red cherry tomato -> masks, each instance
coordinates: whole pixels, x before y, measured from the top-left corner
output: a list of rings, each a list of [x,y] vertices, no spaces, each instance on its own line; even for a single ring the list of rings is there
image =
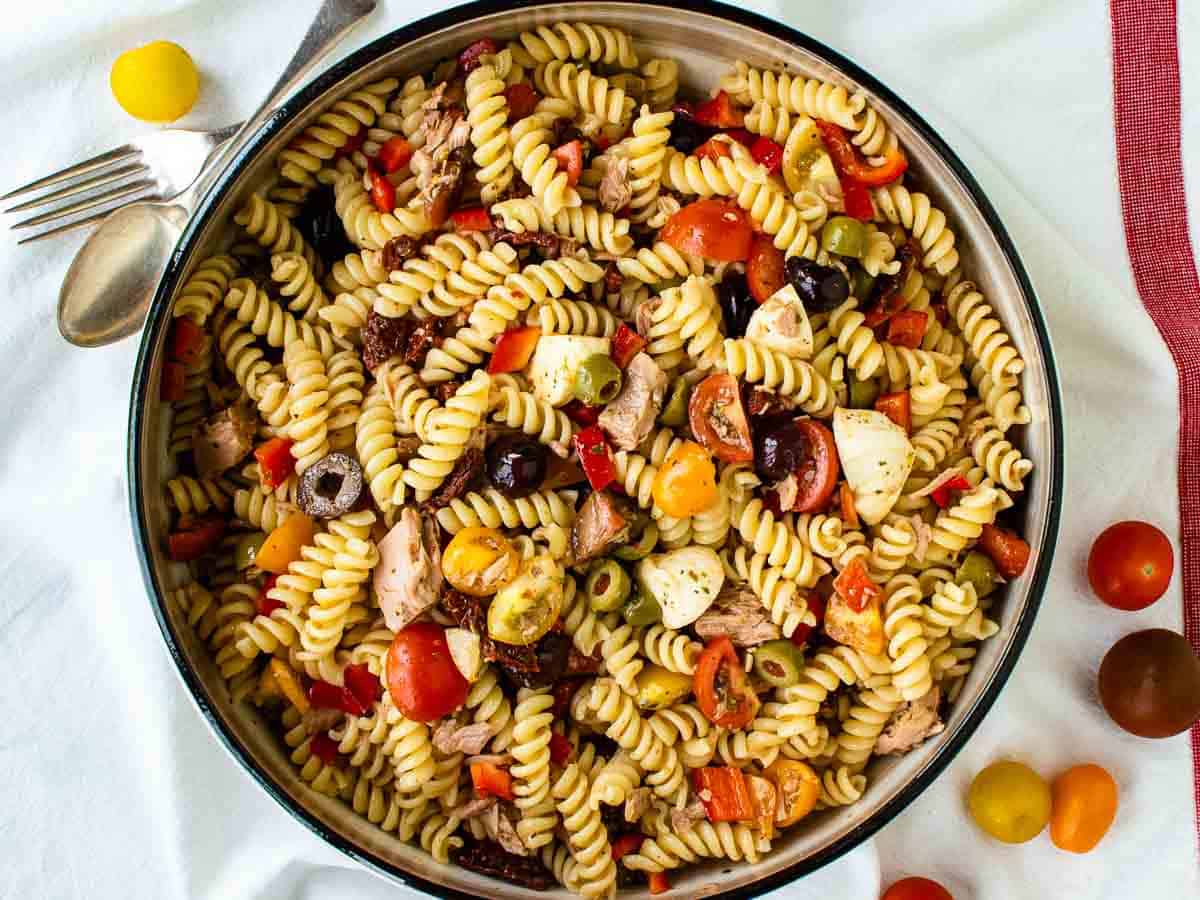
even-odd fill
[[[933,880],[921,877],[909,877],[896,882],[884,892],[882,900],[954,900],[953,896],[943,887]]]
[[[689,401],[689,423],[696,440],[716,457],[727,462],[748,462],[754,459],[750,428],[742,402],[737,378],[729,374],[715,374],[709,376],[696,386]]]
[[[980,547],[993,561],[1001,575],[1009,579],[1019,577],[1027,566],[1031,553],[1030,545],[1014,532],[992,525],[984,524],[980,539]]]
[[[453,712],[463,704],[468,692],[468,683],[454,663],[446,642],[444,628],[433,623],[413,623],[397,633],[388,652],[386,670],[388,689],[398,709],[412,721],[429,722]]]
[[[583,169],[583,153],[582,144],[577,138],[560,146],[551,153],[557,162],[560,169],[566,172],[568,183],[573,186],[577,183]]]
[[[519,82],[505,88],[503,93],[508,105],[508,120],[514,122],[533,114],[540,98],[532,86],[525,82]]]
[[[1173,570],[1173,550],[1165,534],[1153,525],[1137,521],[1122,521],[1110,526],[1102,532],[1092,545],[1088,561],[1088,575],[1092,588],[1104,603],[1114,608],[1130,611],[1143,609],[1154,603],[1167,590]]]
[[[764,302],[787,283],[785,272],[785,259],[782,251],[775,246],[773,238],[765,234],[754,235],[751,246],[746,271],[747,283],[753,297],[760,304]]]
[[[197,559],[216,546],[225,532],[226,524],[224,520],[219,518],[207,518],[179,522],[178,530],[168,535],[168,555],[173,561],[184,562]]]
[[[795,422],[806,442],[807,452],[796,473],[797,481],[797,495],[790,510],[797,512],[811,512],[823,509],[828,505],[836,487],[840,472],[840,463],[833,434],[826,426],[813,419],[803,419]]]
[[[878,397],[875,403],[875,409],[884,414],[907,432],[911,432],[911,404],[909,391],[900,391],[882,395]]]
[[[745,261],[749,255],[753,232],[748,216],[737,206],[730,202],[709,198],[695,201],[676,212],[665,224],[660,233],[661,239],[679,251],[713,260],[730,262]]]
[[[710,641],[697,661],[693,687],[700,710],[716,725],[730,729],[740,729],[752,721],[760,705],[757,696],[747,683],[745,671],[729,637],[718,637]]]
[[[778,172],[782,166],[784,148],[777,143],[766,137],[758,137],[750,148],[752,158],[766,168],[769,173]]]

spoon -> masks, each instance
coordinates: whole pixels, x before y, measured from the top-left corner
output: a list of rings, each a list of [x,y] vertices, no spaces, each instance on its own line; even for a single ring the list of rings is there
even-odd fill
[[[142,327],[150,305],[183,229],[203,194],[228,163],[237,148],[267,119],[271,112],[342,38],[377,7],[376,0],[324,0],[303,40],[266,99],[222,149],[215,163],[185,190],[168,202],[137,202],[121,208],[104,220],[86,241],[68,269],[59,293],[58,324],[61,333],[70,343],[83,347],[103,346],[134,334]]]

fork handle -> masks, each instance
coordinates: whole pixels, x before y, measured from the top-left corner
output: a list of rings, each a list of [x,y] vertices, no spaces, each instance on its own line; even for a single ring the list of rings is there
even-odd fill
[[[323,0],[322,4],[303,39],[274,86],[257,110],[246,120],[223,149],[220,155],[208,168],[208,173],[198,181],[193,198],[197,201],[207,187],[226,166],[245,139],[254,133],[289,93],[302,82],[328,52],[377,7],[376,0]]]

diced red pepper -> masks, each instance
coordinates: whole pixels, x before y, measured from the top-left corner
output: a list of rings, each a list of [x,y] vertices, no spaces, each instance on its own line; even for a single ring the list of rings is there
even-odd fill
[[[953,498],[951,494],[971,489],[971,485],[964,475],[956,475],[941,484],[929,494],[936,505],[940,508],[948,507]]]
[[[861,612],[880,595],[881,590],[870,577],[861,559],[854,559],[837,577],[833,583],[834,591],[845,600],[848,606],[856,612]]]
[[[379,212],[387,214],[393,212],[396,202],[395,188],[385,176],[379,172],[371,171],[371,187],[370,196],[373,204]]]
[[[669,891],[671,886],[669,878],[664,870],[659,872],[652,872],[648,874],[648,884],[649,892],[653,895],[661,894]]]
[[[204,330],[190,318],[182,317],[175,319],[172,329],[171,358],[175,361],[188,365],[196,363],[202,355],[206,338]]]
[[[385,173],[391,174],[408,165],[413,155],[414,151],[409,141],[400,135],[389,139],[381,146],[377,156],[377,161]]]
[[[168,536],[168,555],[173,561],[182,562],[195,560],[217,545],[225,533],[226,525],[225,520],[218,518],[181,520],[179,528]]]
[[[613,841],[611,847],[612,857],[614,861],[618,861],[627,855],[637,852],[646,838],[645,835],[634,833],[627,833],[621,835]]]
[[[880,186],[895,181],[907,170],[908,164],[907,158],[897,145],[890,150],[884,163],[879,166],[873,166],[864,160],[850,141],[844,130],[837,124],[816,118],[814,121],[821,133],[825,145],[838,172],[844,173],[862,185],[869,187]]]
[[[626,324],[622,323],[612,339],[611,357],[618,368],[624,370],[631,360],[647,345],[647,341],[636,331],[632,329]]]
[[[737,110],[728,94],[722,89],[716,96],[707,101],[696,106],[692,116],[697,124],[715,128],[733,128],[741,126],[744,120],[744,115]]]
[[[882,412],[897,425],[904,429],[906,433],[911,432],[911,404],[909,391],[900,391],[882,395],[877,398],[875,404],[876,411]]]
[[[271,574],[265,580],[256,598],[256,611],[258,615],[269,617],[276,609],[284,608],[284,603],[267,595],[275,586],[278,576]]]
[[[849,176],[839,173],[839,182],[841,186],[843,197],[843,204],[847,215],[861,221],[871,221],[874,216],[874,207],[868,189],[863,185]]]
[[[616,472],[612,452],[604,433],[598,425],[592,425],[575,434],[574,442],[581,466],[592,488],[597,491],[604,489],[616,479]]]
[[[839,494],[839,501],[841,517],[845,525],[852,529],[857,529],[859,525],[859,518],[857,513],[853,491],[847,482],[843,482],[840,487]]]
[[[340,710],[354,716],[362,716],[367,714],[369,708],[360,701],[348,687],[341,687],[322,680],[312,682],[308,690],[308,698],[313,707]]]
[[[495,796],[500,799],[510,801],[514,799],[513,780],[509,771],[493,763],[484,761],[472,763],[470,767],[473,786],[477,794]]]
[[[558,163],[559,169],[566,172],[568,184],[574,186],[578,181],[583,169],[583,148],[580,140],[576,139],[559,146],[552,151],[552,155]]]
[[[1014,532],[993,525],[985,524],[980,539],[980,547],[993,561],[1002,576],[1009,579],[1019,577],[1027,566],[1031,553],[1031,546]]]
[[[799,623],[790,637],[791,642],[798,647],[804,647],[815,629],[820,628],[825,612],[825,601],[817,592],[809,592],[805,597],[808,609],[812,612],[816,620],[816,626],[805,623]]]
[[[345,686],[354,696],[363,707],[369,708],[382,697],[383,692],[380,680],[369,668],[365,663],[347,665],[344,674]]]
[[[528,364],[541,335],[541,330],[536,326],[521,326],[504,331],[498,339],[487,369],[488,374],[501,374],[521,370]]]
[[[348,140],[335,152],[333,159],[334,162],[341,159],[349,157],[362,148],[367,138],[367,130],[366,126],[360,126],[354,135],[350,136]]]
[[[562,735],[557,733],[552,733],[550,739],[549,748],[551,761],[556,765],[563,766],[570,760],[575,750],[568,739]]]
[[[920,346],[926,332],[928,320],[928,314],[923,311],[904,310],[894,314],[888,322],[887,338],[888,342],[894,345],[914,349]]]
[[[604,407],[597,405],[593,406],[585,404],[574,398],[561,408],[562,412],[573,422],[583,427],[595,425]]]
[[[764,136],[759,136],[750,149],[752,158],[766,168],[769,173],[778,172],[781,168],[784,148],[772,140]]]
[[[741,771],[733,767],[710,767],[692,770],[692,786],[704,805],[707,817],[712,822],[745,821],[753,818],[753,809],[748,786]]]
[[[693,156],[702,159],[707,159],[715,162],[721,158],[727,158],[732,156],[732,152],[727,141],[721,140],[717,138],[711,138],[693,150]]]
[[[167,362],[163,365],[160,383],[160,399],[164,402],[178,402],[184,398],[186,386],[186,371],[183,363],[173,362]]]
[[[484,38],[469,45],[461,51],[458,57],[458,66],[464,75],[469,73],[479,65],[480,56],[498,53],[498,47],[495,41],[490,38]]]
[[[460,232],[486,231],[492,228],[493,223],[487,210],[480,206],[457,210],[450,215],[451,222],[455,229]]]
[[[276,437],[269,440],[255,449],[254,455],[259,467],[261,481],[263,488],[270,491],[280,487],[294,472],[295,459],[291,452],[293,442],[287,438]]]
[[[540,97],[531,85],[526,82],[519,82],[505,88],[503,94],[508,106],[508,120],[512,122],[525,118],[534,112]]]
[[[338,756],[338,743],[325,732],[319,732],[310,739],[310,751],[326,765],[333,765]]]

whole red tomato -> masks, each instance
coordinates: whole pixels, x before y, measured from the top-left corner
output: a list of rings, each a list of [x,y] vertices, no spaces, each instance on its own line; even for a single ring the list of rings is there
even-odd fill
[[[429,722],[453,712],[465,702],[469,686],[450,655],[443,627],[433,623],[413,623],[397,633],[388,652],[386,671],[389,692],[398,709],[411,721]]]
[[[953,900],[952,896],[946,889],[936,882],[922,877],[909,877],[896,882],[884,892],[882,900]]]
[[[1173,550],[1165,534],[1153,525],[1138,521],[1123,521],[1107,527],[1093,543],[1088,560],[1088,577],[1093,589],[1103,602],[1111,607],[1129,611],[1144,609],[1152,604],[1166,591],[1173,569]]]

